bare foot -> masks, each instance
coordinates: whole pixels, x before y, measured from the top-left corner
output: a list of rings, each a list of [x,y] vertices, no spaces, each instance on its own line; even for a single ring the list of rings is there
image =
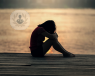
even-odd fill
[[[62,57],[75,57],[75,55],[71,53],[67,53],[62,55],[64,56]]]

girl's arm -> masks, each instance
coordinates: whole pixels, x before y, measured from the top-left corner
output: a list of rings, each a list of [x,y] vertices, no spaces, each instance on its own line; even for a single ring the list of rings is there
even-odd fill
[[[51,34],[46,31],[40,34],[42,34],[42,35],[47,37],[51,39],[57,39],[58,37],[57,33],[56,32],[53,34]]]

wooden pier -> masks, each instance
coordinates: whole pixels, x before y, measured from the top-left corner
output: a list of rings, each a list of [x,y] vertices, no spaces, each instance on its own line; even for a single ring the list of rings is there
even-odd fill
[[[95,55],[86,55],[76,54],[76,57],[69,58],[65,58],[60,54],[46,54],[46,56],[44,57],[32,57],[30,53],[0,53],[0,76],[95,76]]]

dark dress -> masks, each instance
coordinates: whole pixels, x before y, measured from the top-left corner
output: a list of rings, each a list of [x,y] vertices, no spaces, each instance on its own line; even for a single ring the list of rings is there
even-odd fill
[[[43,51],[43,47],[42,46],[44,39],[45,41],[45,36],[41,35],[42,32],[45,32],[45,29],[42,27],[36,27],[32,33],[31,35],[30,42],[30,48],[29,46],[31,53],[31,55],[35,57],[43,57],[44,56]]]

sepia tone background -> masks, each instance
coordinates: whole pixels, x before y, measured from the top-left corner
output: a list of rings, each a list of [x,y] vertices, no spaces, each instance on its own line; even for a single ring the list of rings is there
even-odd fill
[[[37,26],[37,25],[42,23],[46,21],[47,20],[54,20],[56,24],[57,28],[58,38],[58,40],[66,50],[75,54],[95,54],[95,1],[93,0],[0,0],[0,53],[30,53],[29,44],[30,46],[30,37],[32,32]],[[10,22],[10,16],[13,11],[15,11],[16,10],[24,10],[28,12],[30,16],[30,23],[29,27],[25,30],[15,30],[11,27]],[[55,54],[59,54],[59,52],[58,52],[51,47],[51,48],[48,53]]]

